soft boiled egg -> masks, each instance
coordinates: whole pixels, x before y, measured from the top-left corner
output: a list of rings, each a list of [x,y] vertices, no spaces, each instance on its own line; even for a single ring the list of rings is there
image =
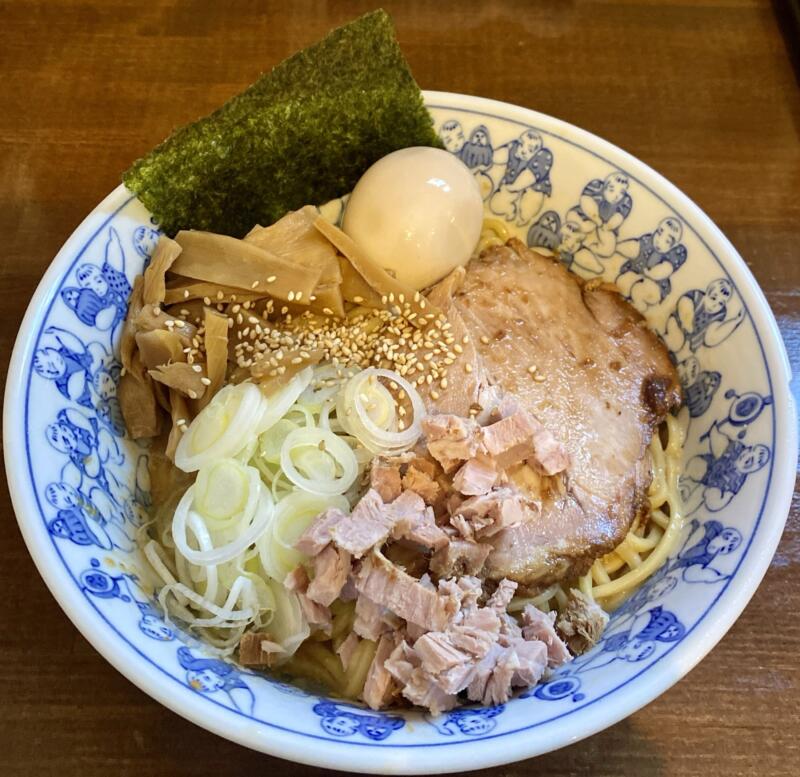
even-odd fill
[[[415,289],[422,289],[440,280],[458,266],[466,264],[477,246],[482,227],[483,203],[478,184],[468,168],[458,159],[446,151],[428,147],[412,147],[393,152],[374,163],[358,181],[347,203],[342,228],[371,259],[404,284]]]

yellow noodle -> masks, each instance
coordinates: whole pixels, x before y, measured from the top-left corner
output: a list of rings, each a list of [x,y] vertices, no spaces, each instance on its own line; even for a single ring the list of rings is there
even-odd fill
[[[502,220],[490,218],[484,219],[477,249],[478,254],[487,248],[493,246],[505,244],[510,237],[510,233],[507,226]]]
[[[653,465],[653,481],[650,489],[651,517],[653,525],[646,537],[639,537],[633,530],[613,553],[625,563],[611,570],[606,557],[600,561],[606,572],[605,576],[596,573],[596,561],[591,576],[593,583],[587,592],[605,608],[612,609],[659,568],[676,545],[684,525],[683,507],[678,488],[684,432],[676,417],[668,416],[666,424],[666,446],[658,435],[654,436],[650,449]]]

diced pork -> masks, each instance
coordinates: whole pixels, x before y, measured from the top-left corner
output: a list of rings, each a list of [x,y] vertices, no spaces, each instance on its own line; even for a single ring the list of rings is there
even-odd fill
[[[291,591],[300,592],[306,592],[309,582],[309,578],[306,570],[302,565],[298,565],[295,569],[288,573],[284,581],[284,587]]]
[[[486,606],[498,613],[505,613],[509,604],[513,597],[518,585],[515,581],[504,579],[499,582],[496,589],[487,602]]]
[[[365,639],[377,641],[387,628],[384,616],[385,608],[364,595],[359,595],[356,601],[355,614],[353,629],[355,633]]]
[[[369,490],[356,505],[350,515],[335,523],[332,529],[332,539],[338,547],[348,551],[356,558],[360,558],[374,547],[382,545],[388,537],[393,527],[392,517],[387,513],[384,503],[377,491]]]
[[[306,530],[295,544],[295,548],[300,552],[308,556],[313,556],[321,552],[332,540],[334,527],[347,518],[346,514],[336,508],[328,508],[316,518],[314,522]]]
[[[435,504],[441,495],[441,487],[433,477],[412,463],[410,464],[406,473],[402,479],[402,488],[412,491],[421,496],[425,503],[429,505]]]
[[[558,664],[550,664],[548,646],[541,641],[524,639],[515,643],[513,648],[517,655],[519,666],[512,678],[512,686],[517,687],[533,687],[539,682],[548,666],[557,666]]]
[[[348,670],[351,662],[360,642],[359,638],[353,631],[345,638],[337,649],[336,652],[340,659],[344,672]]]
[[[422,428],[427,440],[427,447],[429,452],[441,465],[446,472],[452,472],[460,462],[476,456],[480,449],[480,442],[478,436],[479,426],[472,420],[459,416],[447,414],[428,415],[422,422]]]
[[[332,545],[328,545],[322,552],[312,558],[314,577],[308,585],[306,592],[307,596],[313,601],[324,606],[330,606],[338,597],[347,580],[351,570],[351,561],[349,552],[336,548]]]
[[[430,569],[442,578],[465,575],[479,575],[488,555],[492,549],[490,545],[462,539],[453,538],[444,546],[435,552],[430,560]]]
[[[356,585],[360,593],[377,603],[387,608],[405,620],[431,630],[443,630],[455,612],[451,601],[434,591],[429,590],[413,578],[393,565],[377,552],[365,560],[356,579]]]
[[[389,461],[381,457],[377,457],[373,461],[370,471],[370,488],[378,493],[384,502],[391,502],[401,495],[402,489],[400,466]]]
[[[445,632],[430,632],[418,638],[414,644],[414,649],[421,660],[422,667],[431,674],[437,674],[469,660],[470,655],[455,647]]]
[[[429,674],[420,666],[421,662],[418,655],[404,640],[395,648],[390,657],[385,663],[385,667],[398,681],[402,687],[402,695],[412,703],[429,709],[433,715],[437,715],[456,706],[458,700],[456,695],[446,693],[436,684],[431,682]]]
[[[239,663],[243,666],[273,666],[285,651],[282,646],[270,640],[267,634],[252,632],[247,632],[242,637],[239,644]]]
[[[573,655],[579,655],[586,652],[598,642],[609,620],[607,613],[598,605],[577,589],[571,589],[567,604],[556,622],[556,626]]]
[[[459,492],[467,496],[475,496],[489,493],[496,483],[499,475],[495,462],[488,457],[482,456],[467,460],[456,473],[453,478],[453,487]]]
[[[395,640],[385,634],[379,640],[375,655],[369,669],[362,693],[363,700],[371,708],[377,710],[385,706],[390,702],[396,691],[397,685],[392,674],[385,668],[385,663],[394,650]]]
[[[530,502],[523,503],[522,495],[515,489],[511,487],[498,487],[486,494],[475,496],[463,501],[458,508],[458,513],[469,522],[476,537],[490,537],[504,529],[522,523],[532,516]]]
[[[552,667],[560,665],[572,659],[567,646],[555,630],[555,625],[556,612],[545,614],[533,605],[529,604],[524,608],[522,617],[523,623],[522,634],[525,640],[537,640],[545,644],[547,650],[548,666]]]
[[[493,645],[492,649],[478,664],[472,680],[467,689],[468,699],[488,705],[493,705],[507,702],[514,687],[536,685],[547,667],[547,648],[542,642],[518,640],[514,644],[504,647],[499,644]]]
[[[393,526],[392,535],[395,539],[406,539],[432,549],[438,549],[448,544],[448,537],[441,528],[436,525],[432,509],[428,507],[420,496],[412,491],[404,491],[387,509]]]
[[[330,633],[332,626],[332,616],[329,608],[312,601],[304,592],[297,592],[297,595],[301,610],[305,618],[311,626],[315,627],[325,632]]]
[[[524,461],[532,461],[539,470],[549,475],[554,475],[566,468],[569,463],[569,458],[563,447],[548,430],[523,409],[517,409],[513,413],[490,425],[482,428],[480,432],[480,440],[487,454],[493,458],[498,469],[506,469]]]
[[[479,608],[464,617],[462,621],[451,626],[448,630],[450,640],[454,646],[469,653],[474,657],[481,658],[486,655],[491,647],[499,638],[501,626],[501,621],[496,612],[489,608]]]

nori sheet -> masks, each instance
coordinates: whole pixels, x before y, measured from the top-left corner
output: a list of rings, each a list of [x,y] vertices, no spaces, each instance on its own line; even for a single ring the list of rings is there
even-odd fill
[[[169,236],[182,229],[206,230],[241,237],[256,224],[270,225],[287,212],[309,204],[321,204],[350,191],[362,173],[376,160],[396,149],[412,146],[441,146],[418,87],[398,46],[390,16],[380,9],[335,30],[318,43],[288,58],[209,116],[178,129],[148,155],[136,161],[123,176],[124,183],[146,205]]]

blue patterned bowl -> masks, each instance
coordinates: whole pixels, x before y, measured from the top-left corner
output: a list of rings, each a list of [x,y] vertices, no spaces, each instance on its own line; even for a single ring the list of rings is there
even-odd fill
[[[614,614],[601,644],[535,689],[498,707],[461,709],[434,719],[415,713],[376,714],[360,707],[314,696],[204,654],[203,644],[167,625],[137,581],[132,539],[149,505],[145,450],[125,438],[117,400],[115,351],[130,285],[155,245],[159,230],[142,205],[120,186],[91,213],[59,252],[33,298],[17,339],[5,396],[5,455],[8,479],[20,527],[40,572],[64,610],[90,642],[122,673],[160,702],[207,729],[252,748],[297,761],[351,771],[430,773],[478,768],[529,757],[571,743],[611,725],[656,697],[688,672],[724,634],[749,600],[769,564],[783,527],[793,489],[797,442],[788,363],[771,310],[744,262],[711,221],[681,192],[644,164],[603,140],[555,119],[519,107],[461,95],[430,92],[425,96],[446,147],[473,169],[485,194],[487,211],[530,245],[551,249],[576,272],[617,282],[665,339],[680,366],[690,419],[682,482],[690,513],[682,543],[661,571]]]

